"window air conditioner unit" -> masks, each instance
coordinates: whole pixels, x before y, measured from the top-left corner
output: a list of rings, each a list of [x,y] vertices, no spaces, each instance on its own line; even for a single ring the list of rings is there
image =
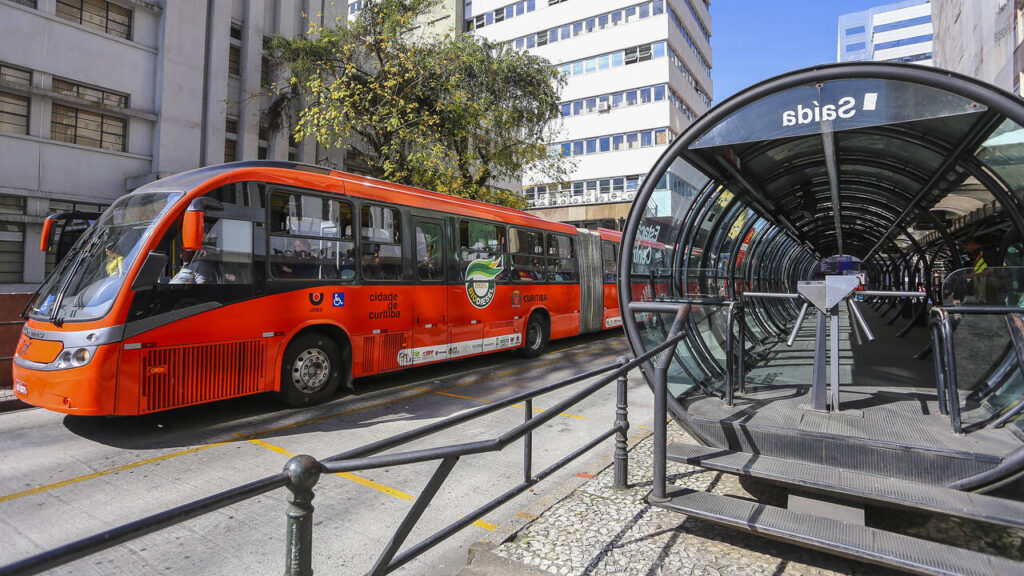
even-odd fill
[[[627,192],[625,195],[625,199],[628,200],[632,200],[635,196],[635,192]]]
[[[615,191],[614,191],[610,193],[610,199],[614,201],[615,201],[619,200],[620,194],[619,192]]]
[[[573,197],[571,201],[573,205],[574,204],[580,204],[581,202],[581,198],[577,197]]]
[[[558,201],[559,204],[566,204],[566,200],[563,196],[563,198],[559,198]]]
[[[598,102],[597,105],[597,111],[600,113],[605,113],[610,112],[611,108],[610,103],[606,102]]]

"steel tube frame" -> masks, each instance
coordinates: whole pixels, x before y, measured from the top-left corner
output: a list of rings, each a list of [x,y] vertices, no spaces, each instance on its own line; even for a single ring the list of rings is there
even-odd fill
[[[787,341],[787,346],[792,347],[793,344],[802,326],[807,312],[809,308],[809,302],[804,302],[801,308],[793,329]]]

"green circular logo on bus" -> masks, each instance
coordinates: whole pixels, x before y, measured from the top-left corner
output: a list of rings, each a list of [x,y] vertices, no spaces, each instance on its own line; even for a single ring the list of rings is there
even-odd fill
[[[471,303],[478,309],[486,308],[493,300],[496,290],[495,279],[503,270],[500,256],[489,259],[479,259],[471,261],[466,270],[466,292]]]

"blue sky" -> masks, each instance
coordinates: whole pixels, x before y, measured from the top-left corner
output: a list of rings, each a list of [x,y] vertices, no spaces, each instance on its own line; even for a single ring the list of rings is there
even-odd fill
[[[719,103],[729,96],[757,82],[792,70],[836,61],[838,16],[889,3],[891,0],[713,0],[710,9],[712,20],[712,71],[714,103]]]

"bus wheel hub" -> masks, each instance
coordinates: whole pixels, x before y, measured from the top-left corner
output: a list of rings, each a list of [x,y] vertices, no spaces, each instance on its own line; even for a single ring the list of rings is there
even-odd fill
[[[294,363],[292,372],[294,384],[301,390],[305,392],[315,392],[326,384],[330,375],[330,361],[324,352],[318,349],[309,349],[299,354]]]

